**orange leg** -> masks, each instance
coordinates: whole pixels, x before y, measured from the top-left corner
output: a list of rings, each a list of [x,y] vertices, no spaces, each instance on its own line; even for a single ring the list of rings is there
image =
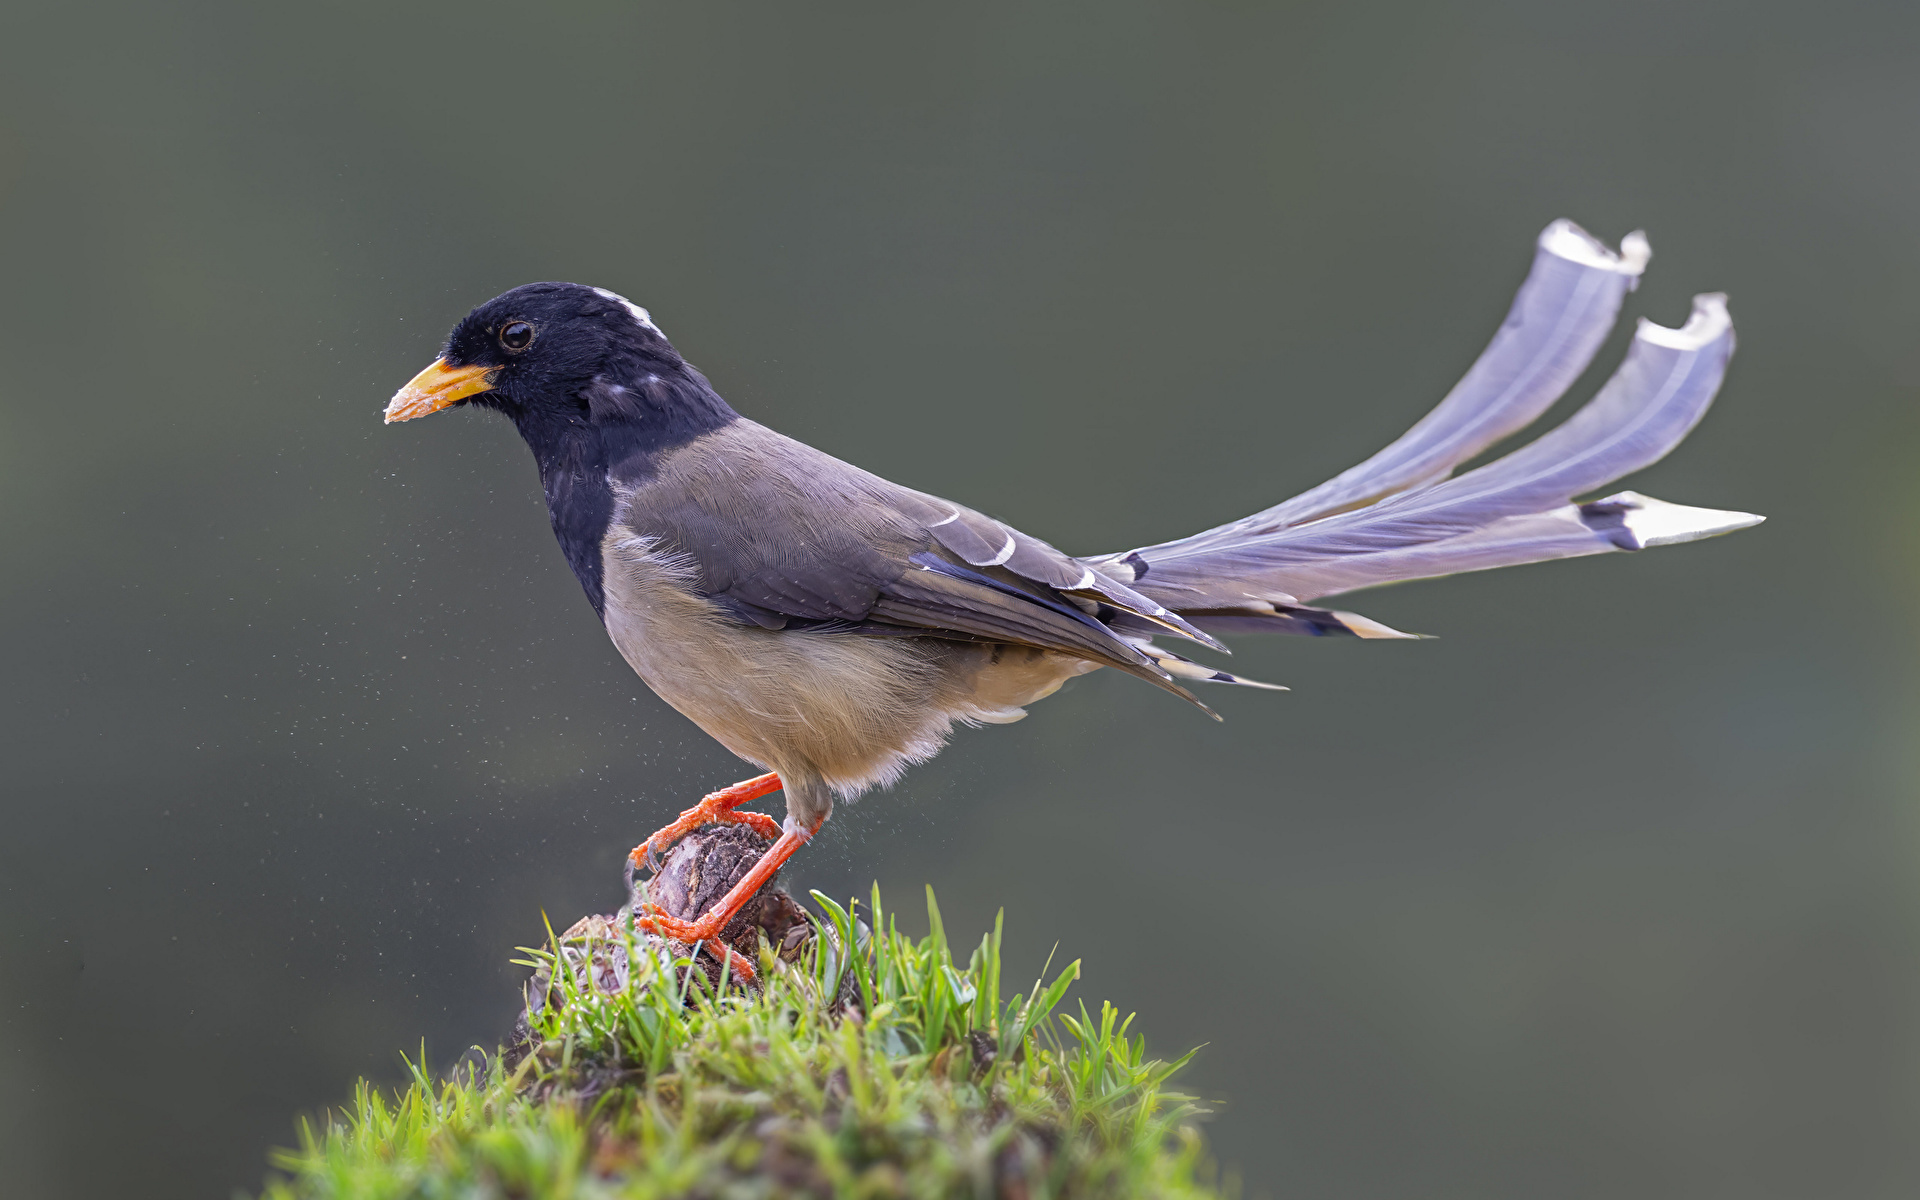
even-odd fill
[[[746,958],[733,950],[724,943],[716,941],[705,944],[710,952],[723,963],[730,964],[730,973],[734,979],[744,982],[752,982],[757,976],[757,971]]]
[[[686,921],[671,916],[650,905],[637,917],[636,925],[652,932],[686,942],[697,943],[715,939],[735,914],[800,847],[810,840],[824,822],[824,817],[804,832],[794,828],[784,832],[745,876],[707,913],[697,921]],[[735,974],[746,981],[754,978],[754,970],[743,958],[721,947]]]
[[[709,794],[693,807],[683,811],[677,820],[656,832],[634,849],[629,856],[633,868],[648,865],[649,858],[663,852],[678,840],[702,825],[712,823],[747,824],[768,839],[780,837],[780,825],[767,815],[752,812],[742,813],[733,811],[740,805],[781,789],[781,782],[776,773],[768,773]]]

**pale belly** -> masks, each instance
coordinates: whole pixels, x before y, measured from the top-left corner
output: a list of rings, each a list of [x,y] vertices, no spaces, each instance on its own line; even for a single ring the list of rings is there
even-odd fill
[[[845,798],[894,779],[908,765],[937,754],[955,723],[1003,723],[1020,719],[1024,705],[1053,693],[1067,679],[1095,668],[1092,662],[1026,647],[951,642],[932,638],[891,638],[793,633],[740,625],[686,587],[687,570],[654,552],[647,538],[609,536],[602,550],[607,575],[605,623],[615,646],[650,688],[730,750],[796,784],[815,779]]]

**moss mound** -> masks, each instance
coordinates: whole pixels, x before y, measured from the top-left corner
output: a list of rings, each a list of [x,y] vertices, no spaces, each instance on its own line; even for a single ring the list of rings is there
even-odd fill
[[[285,1178],[268,1185],[268,1200],[488,1197],[592,1198],[836,1196],[840,1197],[1214,1197],[1192,1101],[1164,1087],[1185,1060],[1155,1061],[1112,1006],[1066,1013],[1062,1001],[1079,963],[1002,1002],[999,921],[961,967],[950,954],[937,906],[928,892],[929,937],[916,940],[899,933],[875,891],[865,914],[812,894],[827,916],[812,919],[813,937],[786,936],[780,953],[762,940],[755,984],[711,977],[711,959],[633,933],[629,922],[591,918],[525,960],[537,970],[516,1046],[439,1082],[417,1067],[412,1082],[395,1096],[362,1082],[349,1109],[303,1132],[300,1148],[275,1155]]]

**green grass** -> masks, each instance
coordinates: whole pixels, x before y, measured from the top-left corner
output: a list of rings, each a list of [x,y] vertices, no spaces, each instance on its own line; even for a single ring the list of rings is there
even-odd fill
[[[550,1005],[532,1019],[534,1047],[510,1069],[502,1056],[444,1082],[411,1063],[412,1081],[395,1094],[362,1081],[350,1108],[302,1131],[300,1147],[274,1156],[285,1177],[269,1184],[265,1200],[474,1197],[609,1198],[778,1196],[939,1197],[1215,1196],[1191,1099],[1163,1088],[1189,1057],[1157,1062],[1113,1007],[1062,1011],[1079,962],[1002,1003],[999,919],[961,967],[949,952],[937,906],[928,892],[929,937],[901,935],[874,890],[871,938],[845,908],[816,892],[824,927],[790,966],[763,949],[760,990],[712,987],[701,974],[633,945],[552,942],[527,963],[548,968]],[[608,994],[585,984],[579,964],[617,949],[632,954],[625,986]],[[576,969],[552,970],[558,953]]]

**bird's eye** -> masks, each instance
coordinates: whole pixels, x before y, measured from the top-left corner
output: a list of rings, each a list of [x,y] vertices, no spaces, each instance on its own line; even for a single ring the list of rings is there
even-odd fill
[[[535,335],[535,329],[532,324],[522,321],[514,321],[502,328],[499,334],[500,344],[509,351],[522,351],[530,345]]]

